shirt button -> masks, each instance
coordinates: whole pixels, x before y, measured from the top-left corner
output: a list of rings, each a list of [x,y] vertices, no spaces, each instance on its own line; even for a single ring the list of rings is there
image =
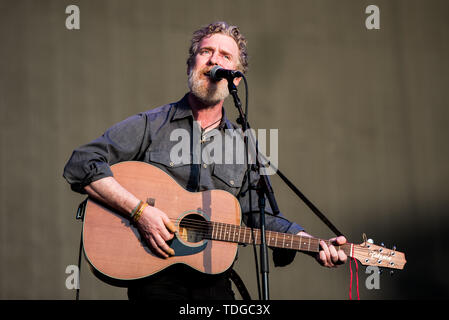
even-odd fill
[[[234,180],[230,180],[230,184],[233,185],[234,185]]]
[[[171,162],[168,164],[172,167],[175,165],[173,164],[175,163]]]
[[[207,164],[203,164],[203,168],[207,168]]]

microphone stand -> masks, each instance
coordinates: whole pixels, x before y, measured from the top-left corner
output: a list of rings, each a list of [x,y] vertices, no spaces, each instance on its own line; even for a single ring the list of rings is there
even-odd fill
[[[260,253],[261,269],[263,288],[262,300],[269,300],[268,279],[268,256],[265,231],[265,196],[267,197],[274,215],[279,215],[279,210],[269,178],[264,174],[260,174],[259,182],[256,188],[259,199],[260,219],[261,241]],[[309,208],[309,209],[339,237],[344,234],[338,229],[332,223],[282,172],[272,164],[262,155],[260,156],[264,159],[265,163],[275,169],[275,172],[286,184]],[[226,77],[228,84],[228,89],[233,98],[236,107],[240,115],[236,122],[242,125],[243,132],[250,129],[248,121],[242,110],[240,100],[237,94],[237,89],[233,82],[233,77]],[[249,162],[248,155],[248,135],[244,135],[248,168],[247,173],[248,187],[249,191],[252,187],[250,179],[250,173],[252,166]],[[259,159],[259,155],[257,142],[252,141],[254,145],[256,153],[256,170],[262,168]],[[246,85],[246,80],[244,76],[243,77]]]
[[[269,300],[269,289],[268,278],[269,268],[265,229],[265,197],[266,195],[274,215],[279,214],[279,210],[270,181],[266,175],[261,174],[256,190],[257,190],[260,215],[260,230],[261,234],[260,251],[260,260],[262,279],[262,300]],[[250,129],[248,121],[243,112],[240,100],[237,93],[237,89],[233,82],[233,78],[227,78],[228,82],[228,89],[233,98],[235,106],[238,110],[240,116],[237,122],[242,125],[243,132]],[[256,152],[256,167],[257,169],[261,168],[258,157],[259,156],[257,142],[254,145]],[[251,164],[249,162],[247,156],[247,162],[248,168],[247,172],[248,176],[248,188],[251,188],[250,177]],[[246,155],[248,155],[248,135],[244,135],[244,139],[246,150]]]

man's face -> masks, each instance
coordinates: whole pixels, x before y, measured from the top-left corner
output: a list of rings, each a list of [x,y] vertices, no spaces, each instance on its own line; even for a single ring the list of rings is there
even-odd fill
[[[239,50],[236,42],[231,37],[221,34],[215,34],[204,38],[200,42],[198,51],[195,57],[194,64],[189,73],[188,83],[191,91],[198,99],[208,106],[212,106],[225,99],[229,94],[227,86],[227,80],[223,79],[217,82],[212,81],[207,74],[216,64],[226,69],[234,70],[238,68]],[[235,85],[239,83],[240,79],[235,79]]]

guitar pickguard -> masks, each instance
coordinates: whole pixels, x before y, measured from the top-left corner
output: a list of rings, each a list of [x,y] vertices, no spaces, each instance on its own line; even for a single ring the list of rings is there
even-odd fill
[[[208,240],[204,238],[204,230],[193,227],[189,227],[189,225],[186,221],[188,220],[197,222],[195,224],[201,224],[207,221],[209,221],[209,217],[200,210],[190,210],[181,214],[176,223],[178,231],[175,236],[172,240],[168,242],[169,246],[175,251],[175,256],[183,256],[192,255],[200,252],[204,250],[208,244]]]

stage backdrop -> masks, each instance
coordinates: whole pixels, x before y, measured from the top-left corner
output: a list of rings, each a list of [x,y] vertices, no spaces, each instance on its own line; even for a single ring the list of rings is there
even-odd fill
[[[445,238],[448,233],[449,185],[449,93],[449,3],[445,1],[318,0],[300,1],[161,1],[1,0],[0,5],[0,211],[0,299],[74,299],[75,292],[66,288],[66,267],[77,264],[81,223],[75,220],[76,207],[85,197],[72,192],[62,176],[63,168],[73,149],[101,135],[111,125],[131,115],[180,99],[187,90],[186,60],[191,34],[197,28],[216,20],[223,20],[239,25],[248,40],[250,67],[248,75],[250,121],[253,128],[279,129],[279,167],[343,232],[351,242],[360,243],[364,232],[378,243],[406,252],[408,262],[405,269],[392,277],[386,272],[381,276],[378,288],[367,290],[366,283],[370,274],[359,268],[360,297],[366,299],[448,298],[449,294]],[[269,267],[271,299],[347,299],[350,275],[348,264],[334,270],[322,268],[309,257],[298,253],[295,262],[284,268]],[[272,177],[273,185],[282,211],[289,218],[302,224],[309,233],[326,238],[334,236],[277,177]],[[126,299],[126,290],[102,283],[93,276],[84,259],[81,277],[81,299]],[[243,247],[235,267],[256,299],[257,289],[252,247]],[[69,29],[77,25],[65,8],[75,4],[79,10],[79,29]],[[369,29],[366,25],[376,27],[375,11],[364,12],[373,3],[379,10],[379,29]],[[226,110],[232,121],[237,117],[231,100],[226,101]],[[242,84],[239,91],[243,99],[244,92]]]

